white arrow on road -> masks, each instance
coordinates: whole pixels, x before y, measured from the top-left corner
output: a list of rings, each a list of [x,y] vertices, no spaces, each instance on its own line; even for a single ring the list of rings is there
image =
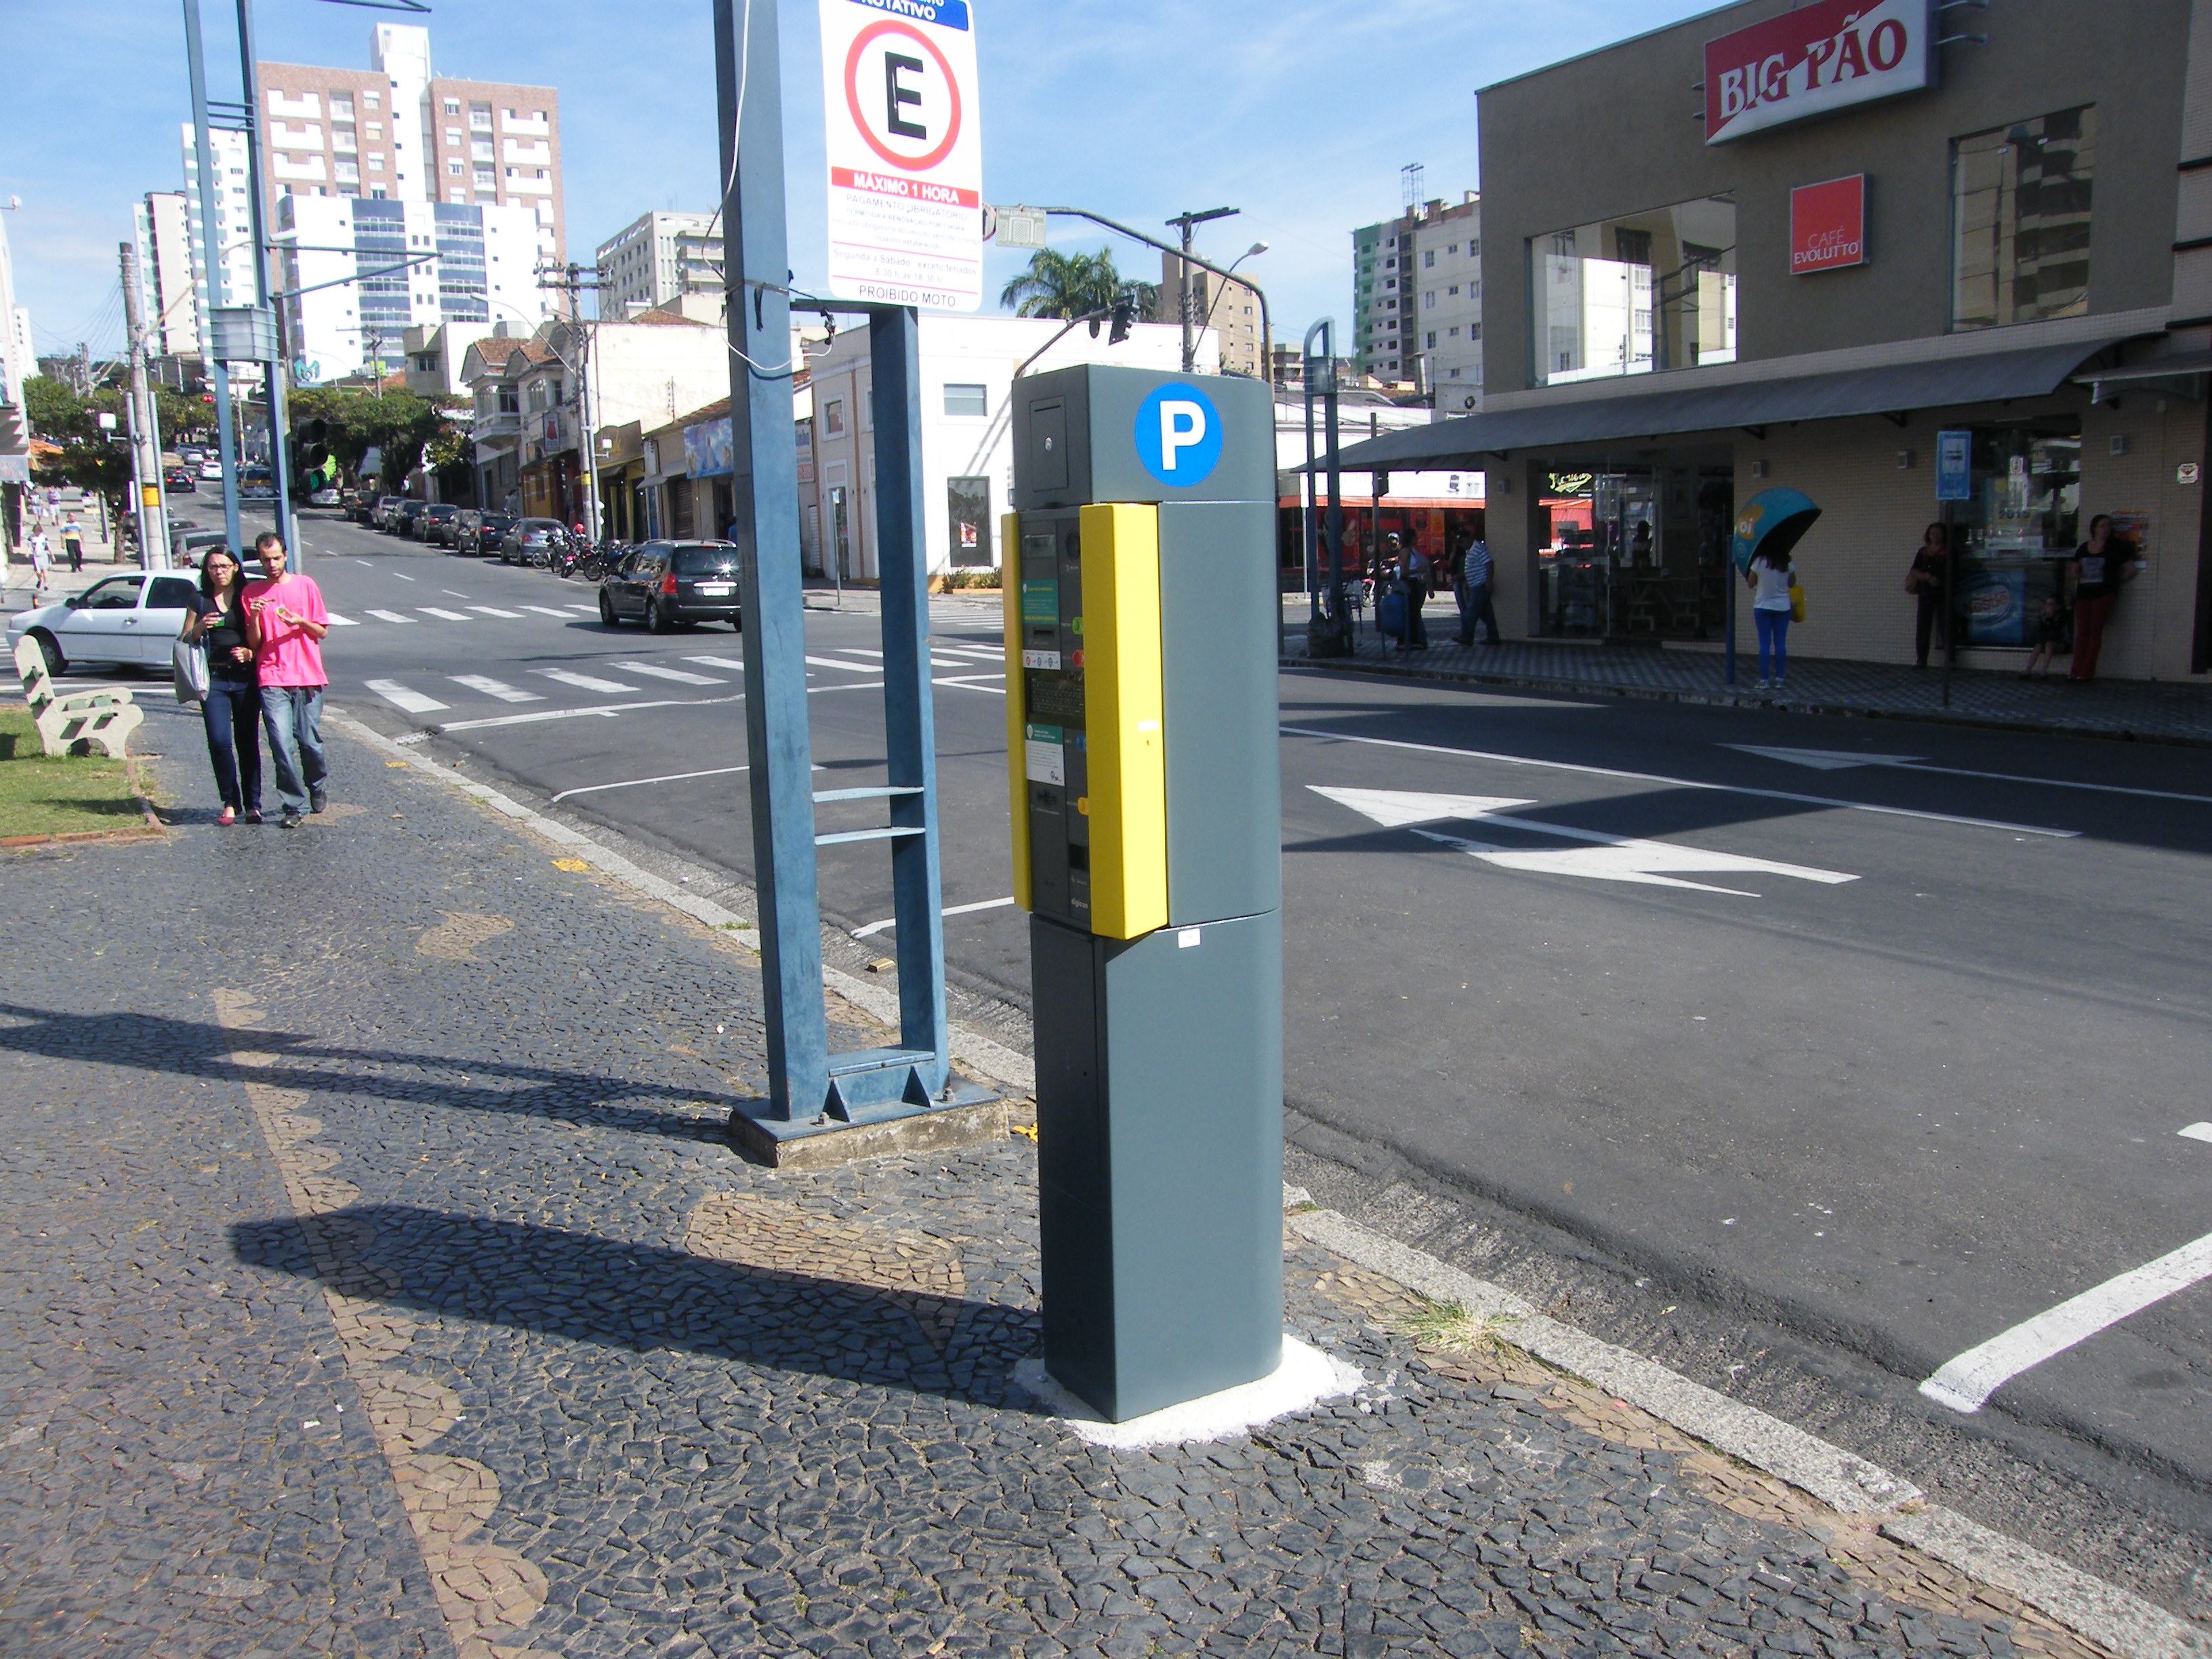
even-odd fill
[[[1925,757],[1918,757],[1730,744],[1721,746],[1818,770],[1829,771],[1869,766],[1910,766],[1922,762]]]
[[[1418,828],[1413,832],[1502,868],[1758,897],[1758,893],[1680,878],[1682,873],[1759,873],[1782,875],[1825,884],[1838,884],[1858,879],[1855,875],[1666,842],[1626,837],[1506,815],[1503,809],[1534,803],[1507,799],[1308,786],[1316,792],[1389,828],[1413,827],[1423,823],[1462,819],[1590,844],[1572,849],[1518,849]]]

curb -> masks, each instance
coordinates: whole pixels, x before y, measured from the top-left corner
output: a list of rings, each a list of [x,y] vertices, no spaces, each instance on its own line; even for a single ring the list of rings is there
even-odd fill
[[[2008,1591],[2084,1638],[2129,1659],[2212,1659],[2212,1634],[2133,1594],[1982,1526],[1954,1510],[1929,1503],[1912,1483],[1771,1415],[1704,1387],[1657,1364],[1547,1317],[1521,1297],[1324,1208],[1288,1213],[1286,1222],[1300,1236],[1428,1298],[1501,1322],[1497,1340],[1594,1383],[1722,1452],[1808,1493],[1842,1514],[1877,1519],[1881,1534],[1940,1560],[1978,1582]]]
[[[1323,674],[1366,673],[1387,678],[1491,685],[1579,696],[1598,696],[1684,705],[1870,720],[2194,748],[2212,748],[2212,737],[2142,732],[2128,727],[2114,728],[1971,714],[1960,710],[1889,710],[1850,704],[1802,701],[1769,702],[1707,692],[1626,685],[1559,678],[1351,660],[1321,662],[1300,657],[1279,656],[1279,670]]]

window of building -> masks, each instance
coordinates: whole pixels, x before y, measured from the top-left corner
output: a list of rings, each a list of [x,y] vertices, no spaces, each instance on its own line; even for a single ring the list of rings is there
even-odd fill
[[[990,501],[991,480],[987,477],[958,477],[947,479],[947,495],[950,563],[959,568],[990,568],[994,562],[992,541]]]
[[[1422,301],[1425,307],[1434,307],[1437,301],[1437,291],[1431,290],[1424,293]]]
[[[2094,145],[2094,106],[2062,111],[1954,141],[1952,159],[1954,283],[1953,327],[1960,329],[1987,327],[2087,312]]]
[[[1385,269],[1395,269],[1397,262],[1395,257],[1383,261]]]
[[[1449,255],[1456,255],[1458,252],[1458,245],[1455,243],[1448,246],[1446,251]]]
[[[382,171],[384,167],[384,158],[381,154],[372,152],[366,156],[367,165],[371,171]]]
[[[464,163],[458,159],[447,161],[447,168],[449,176],[458,178],[464,176]]]
[[[457,148],[463,143],[463,133],[461,128],[447,128],[444,135],[447,145]]]
[[[1435,349],[1437,343],[1437,335],[1433,330],[1426,332],[1425,343],[1427,349]]]
[[[1531,367],[1534,384],[1542,385],[1735,361],[1737,327],[1735,208],[1732,197],[1717,195],[1543,235],[1530,241],[1532,337],[1543,349]]]
[[[470,106],[470,124],[472,129],[486,131],[490,130],[492,124],[492,107],[487,103],[471,103]]]
[[[365,92],[362,96],[362,101],[365,107],[371,110],[375,110],[380,108],[380,94],[374,90]]]
[[[474,182],[479,189],[490,189],[495,186],[495,170],[489,167],[478,166],[474,170]]]
[[[386,191],[383,185],[373,185],[370,188],[369,194],[370,199],[386,199]]]
[[[830,434],[842,434],[845,429],[843,401],[832,399],[825,404],[823,416],[825,432]]]
[[[1449,337],[1455,338],[1460,336],[1460,326],[1452,325],[1448,331]]]
[[[946,383],[944,387],[944,413],[949,416],[985,416],[988,413],[987,388],[984,385]]]
[[[1423,268],[1432,268],[1436,262],[1436,254],[1434,249],[1423,251]]]
[[[443,100],[442,108],[445,114],[450,116],[458,116],[461,112],[461,106],[458,99],[447,98]]]
[[[371,140],[380,140],[382,137],[382,126],[377,123],[368,123],[365,129],[365,136]]]

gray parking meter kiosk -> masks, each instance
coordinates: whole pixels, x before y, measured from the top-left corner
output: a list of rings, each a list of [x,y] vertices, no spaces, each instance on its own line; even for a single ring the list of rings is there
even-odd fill
[[[1273,408],[1261,381],[1085,364],[1015,381],[1015,494],[1003,538],[1014,890],[1031,915],[1046,1370],[1060,1384],[1115,1422],[1270,1375],[1281,1357],[1281,955]]]

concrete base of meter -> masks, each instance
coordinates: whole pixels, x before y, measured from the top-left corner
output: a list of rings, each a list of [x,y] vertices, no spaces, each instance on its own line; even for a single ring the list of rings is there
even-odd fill
[[[1281,921],[1278,911],[1118,940],[1096,937],[1042,917],[1031,917],[1046,1370],[1061,1385],[1114,1423],[1269,1376],[1282,1352]]]

